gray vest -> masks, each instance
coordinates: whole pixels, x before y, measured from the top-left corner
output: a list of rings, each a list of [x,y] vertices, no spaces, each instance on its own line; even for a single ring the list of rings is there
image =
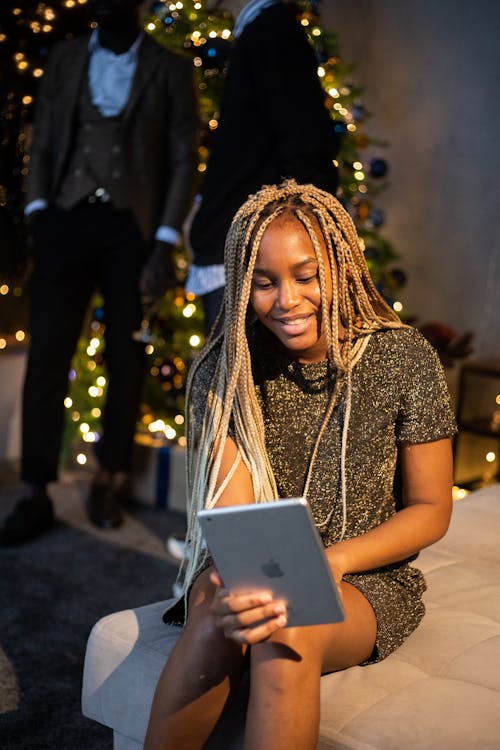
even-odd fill
[[[77,108],[74,136],[74,145],[65,174],[62,180],[55,199],[56,204],[65,209],[70,209],[98,188],[105,188],[110,195],[113,205],[120,209],[131,207],[122,151],[122,115],[114,117],[103,117],[91,102],[87,76],[85,74]]]

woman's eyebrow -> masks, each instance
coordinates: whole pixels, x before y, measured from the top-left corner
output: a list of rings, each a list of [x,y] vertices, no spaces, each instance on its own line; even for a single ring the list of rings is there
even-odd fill
[[[317,260],[315,257],[311,257],[292,265],[291,268],[295,270],[299,270],[299,269],[312,263],[317,264]],[[263,268],[255,267],[253,271],[254,274],[268,274],[271,272],[268,270]]]

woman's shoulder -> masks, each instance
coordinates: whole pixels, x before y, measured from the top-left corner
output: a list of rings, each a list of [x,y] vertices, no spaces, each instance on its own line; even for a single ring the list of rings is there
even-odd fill
[[[426,358],[430,356],[437,359],[437,353],[434,348],[418,329],[411,326],[405,326],[400,328],[388,329],[383,329],[372,334],[372,349],[379,353],[391,353],[402,358]]]

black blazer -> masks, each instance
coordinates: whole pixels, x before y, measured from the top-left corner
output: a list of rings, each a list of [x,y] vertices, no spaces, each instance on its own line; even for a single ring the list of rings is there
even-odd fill
[[[202,189],[202,202],[192,224],[190,240],[194,263],[201,266],[222,263],[225,237],[234,214],[247,197],[265,184],[275,184],[285,177],[293,177],[299,182],[310,182],[334,194],[337,186],[337,173],[332,161],[338,152],[339,142],[330,117],[324,105],[324,94],[317,75],[317,62],[313,51],[299,23],[281,2],[266,9],[247,27],[233,45],[221,105],[219,126],[216,132]]]
[[[137,67],[130,95],[123,114],[123,151],[132,209],[145,238],[149,240],[160,224],[180,228],[191,203],[196,182],[197,143],[199,126],[192,65],[190,60],[168,51],[146,34],[139,47]],[[29,174],[27,182],[27,203],[39,197],[53,202],[67,165],[74,135],[74,124],[81,82],[87,74],[89,33],[76,39],[59,43],[52,50],[38,96]]]

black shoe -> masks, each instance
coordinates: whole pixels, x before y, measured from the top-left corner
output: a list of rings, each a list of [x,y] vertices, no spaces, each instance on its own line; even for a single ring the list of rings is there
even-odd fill
[[[123,522],[123,516],[119,496],[109,485],[95,484],[91,485],[89,496],[87,502],[87,512],[90,520],[95,526],[106,529],[119,527]]]
[[[5,520],[0,537],[3,546],[17,546],[30,541],[40,536],[54,526],[55,520],[51,498],[44,491],[40,491],[32,496],[22,498]]]

